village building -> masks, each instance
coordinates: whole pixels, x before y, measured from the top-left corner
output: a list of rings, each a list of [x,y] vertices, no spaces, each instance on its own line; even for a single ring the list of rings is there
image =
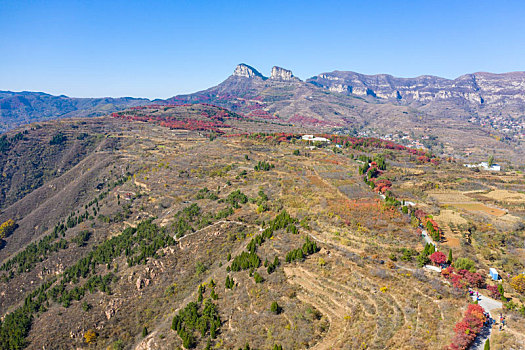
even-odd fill
[[[302,138],[302,140],[307,141],[317,142],[321,142],[330,143],[330,140],[326,138],[322,137],[317,137],[313,135],[303,135]]]

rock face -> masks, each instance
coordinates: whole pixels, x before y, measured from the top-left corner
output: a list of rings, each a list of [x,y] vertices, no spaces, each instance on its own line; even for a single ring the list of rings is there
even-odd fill
[[[264,79],[264,76],[254,68],[248,65],[242,63],[238,65],[237,66],[234,71],[233,76],[249,78],[259,78]]]
[[[292,71],[276,66],[275,65],[272,69],[270,79],[279,80],[285,81],[298,80],[297,78],[293,76]]]
[[[522,107],[525,103],[525,72],[516,72],[501,74],[486,73],[482,72],[464,75],[452,80],[439,77],[426,75],[414,78],[400,78],[385,74],[373,75],[366,75],[353,72],[334,71],[330,73],[323,73],[306,81],[331,91],[362,96],[371,96],[398,103],[407,104],[424,105],[435,102],[448,102],[460,105],[471,105],[475,108],[482,105]]]

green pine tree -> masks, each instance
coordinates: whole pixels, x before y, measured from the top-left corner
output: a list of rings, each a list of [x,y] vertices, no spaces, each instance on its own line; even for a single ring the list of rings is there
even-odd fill
[[[148,335],[148,331],[146,327],[145,325],[142,331],[142,337],[146,337]]]
[[[490,339],[487,339],[486,344],[485,342],[484,350],[490,350]]]
[[[452,255],[452,251],[453,250],[449,249],[448,257],[448,261],[447,261],[449,264],[452,263],[453,259]]]

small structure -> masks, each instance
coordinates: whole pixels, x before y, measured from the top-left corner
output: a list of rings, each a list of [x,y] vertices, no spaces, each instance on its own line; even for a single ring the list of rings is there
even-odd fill
[[[479,165],[482,169],[492,171],[501,171],[501,166],[495,163],[489,166],[488,162],[481,162]]]
[[[492,268],[489,269],[489,274],[491,278],[495,281],[498,281],[499,279],[499,275],[496,269]]]
[[[313,135],[303,135],[302,138],[302,140],[316,142],[323,142],[330,143],[330,140],[326,138],[322,137],[317,137]]]
[[[489,162],[482,162],[478,164],[464,164],[465,167],[470,168],[478,168],[489,171],[501,171],[501,166],[495,163],[493,163],[490,167],[488,163]]]

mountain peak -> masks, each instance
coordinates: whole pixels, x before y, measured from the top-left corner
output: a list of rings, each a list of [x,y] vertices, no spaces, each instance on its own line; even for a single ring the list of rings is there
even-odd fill
[[[254,68],[246,64],[242,63],[237,65],[233,74],[233,76],[243,77],[250,78],[256,78],[256,77],[260,78],[264,78],[264,76]]]
[[[297,78],[293,76],[292,71],[276,66],[275,65],[272,69],[271,75],[270,79],[281,80],[288,81],[292,80],[296,80]]]

